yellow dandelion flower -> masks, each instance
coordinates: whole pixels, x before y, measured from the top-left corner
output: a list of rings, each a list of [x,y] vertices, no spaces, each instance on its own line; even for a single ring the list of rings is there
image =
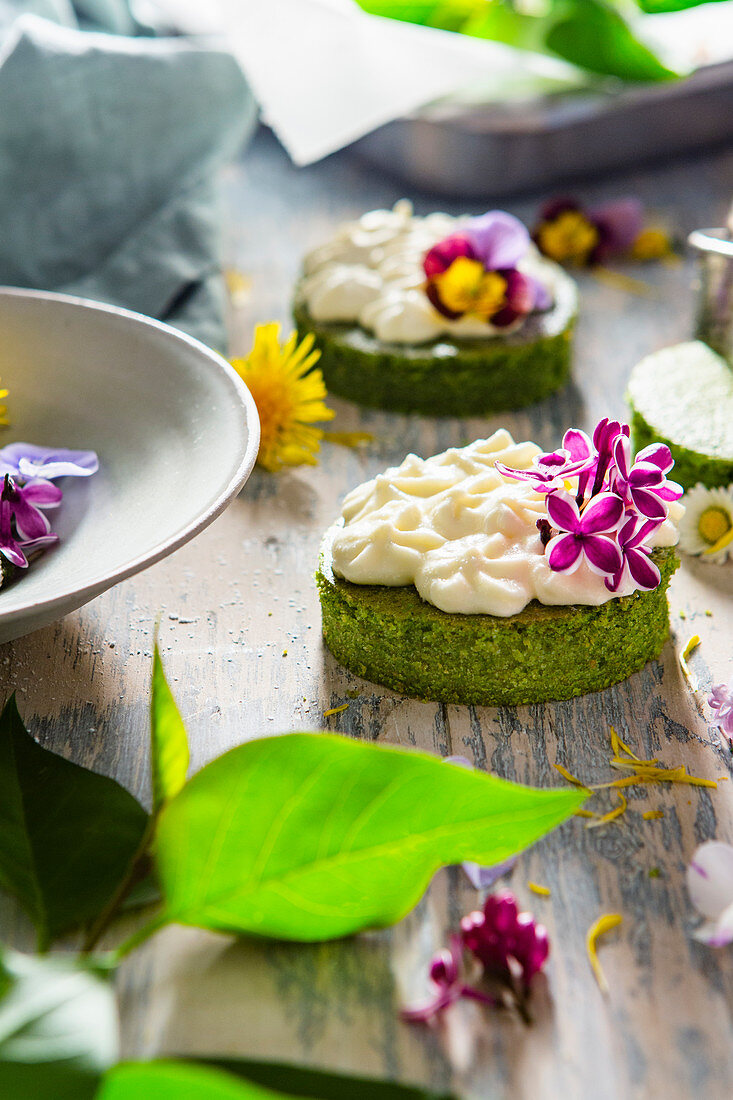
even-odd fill
[[[323,431],[313,425],[333,418],[335,413],[324,404],[327,394],[321,370],[313,368],[321,353],[313,348],[315,337],[309,333],[298,345],[297,334],[293,332],[283,346],[280,342],[280,325],[275,322],[256,326],[252,350],[246,358],[232,360],[232,365],[249,388],[258,410],[261,428],[261,439],[257,463],[273,473],[287,466],[316,465]]]

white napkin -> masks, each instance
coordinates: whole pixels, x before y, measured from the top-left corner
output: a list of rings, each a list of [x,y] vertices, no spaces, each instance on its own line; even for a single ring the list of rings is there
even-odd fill
[[[577,82],[577,69],[563,62],[503,45],[366,14],[353,0],[217,0],[226,32],[226,45],[238,58],[260,105],[264,119],[273,128],[297,165],[309,164],[346,145],[379,126],[477,81],[494,84],[497,99],[505,100],[509,85],[517,92],[517,77],[539,79],[545,88],[564,88]]]

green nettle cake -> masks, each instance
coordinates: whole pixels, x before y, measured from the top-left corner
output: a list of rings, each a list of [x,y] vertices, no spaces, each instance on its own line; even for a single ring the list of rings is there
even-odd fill
[[[708,487],[727,486],[733,482],[733,371],[729,363],[700,341],[692,341],[665,348],[648,356],[633,369],[628,386],[627,397],[632,413],[632,434],[635,445],[641,449],[656,440],[665,442],[674,457],[676,478],[687,490],[700,483]]]
[[[561,449],[546,455],[532,442],[516,443],[504,429],[487,439],[425,459],[409,454],[403,463],[353,490],[345,499],[342,516],[325,535],[317,575],[325,642],[338,660],[352,672],[407,695],[450,703],[512,705],[565,699],[616,684],[659,655],[669,631],[666,587],[678,563],[675,551],[682,489],[666,477],[672,464],[667,447],[655,445],[632,461],[628,426],[602,420],[591,439],[578,429],[566,432]]]
[[[456,218],[439,212],[418,218],[404,199],[390,211],[378,209],[340,227],[333,239],[307,255],[294,297],[293,312],[300,336],[312,331],[321,352],[320,365],[329,390],[363,405],[436,416],[481,414],[517,408],[543,399],[563,385],[569,377],[572,334],[577,312],[577,286],[559,265],[540,256],[521,221],[497,210],[477,218]]]

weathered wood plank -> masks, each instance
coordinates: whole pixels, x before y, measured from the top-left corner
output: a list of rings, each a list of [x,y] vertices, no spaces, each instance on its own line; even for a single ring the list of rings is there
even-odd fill
[[[418,910],[394,930],[333,944],[308,947],[241,942],[182,929],[169,929],[125,965],[120,977],[126,1052],[137,1056],[165,1052],[277,1057],[455,1088],[464,1097],[687,1097],[703,1087],[711,1097],[729,1096],[733,1087],[733,954],[708,951],[692,941],[683,867],[697,843],[713,835],[733,842],[731,763],[679,669],[678,654],[694,632],[703,639],[689,666],[702,689],[730,674],[733,630],[733,571],[687,562],[672,581],[672,636],[661,661],[607,692],[561,704],[513,709],[446,707],[406,700],[348,674],[322,649],[313,574],[320,538],[347,490],[412,451],[427,455],[507,425],[515,436],[553,446],[570,423],[588,428],[602,415],[623,415],[624,378],[641,354],[687,336],[691,326],[690,267],[686,264],[637,270],[658,292],[659,298],[634,297],[585,276],[574,384],[546,405],[501,418],[438,422],[363,411],[336,400],[338,428],[371,430],[376,440],[363,452],[325,446],[321,467],[272,476],[257,471],[235,505],[192,545],[100,598],[68,619],[0,650],[0,687],[17,689],[22,710],[44,744],[118,778],[143,798],[148,794],[147,691],[154,620],[161,613],[161,641],[167,668],[191,734],[193,767],[249,737],[294,728],[332,728],[359,737],[465,756],[503,776],[545,786],[562,782],[552,764],[561,763],[590,783],[610,779],[608,729],[612,723],[633,748],[706,777],[729,777],[714,791],[653,789],[632,799],[619,823],[590,832],[575,818],[521,859],[510,881],[522,901],[547,923],[554,944],[551,965],[534,998],[535,1027],[462,1005],[435,1031],[412,1028],[396,1020],[398,1003],[424,993],[427,958],[479,899],[459,870],[441,871]],[[245,352],[254,322],[287,316],[287,297],[303,251],[327,236],[336,221],[401,197],[399,185],[368,172],[346,153],[308,170],[295,171],[266,134],[227,178],[231,260],[252,279],[251,296],[233,319],[234,351]],[[719,154],[584,188],[590,200],[636,191],[681,231],[722,220],[727,204],[733,154]],[[591,975],[583,945],[587,927],[604,910],[624,913],[624,926],[601,949],[611,995],[604,1000]],[[6,904],[1,925],[18,943],[28,943],[23,920]],[[530,220],[537,203],[526,201],[510,207]],[[547,900],[530,893],[529,880],[551,888]],[[651,807],[665,810],[662,820],[644,821],[640,814]],[[349,709],[324,721],[323,710],[345,702]],[[417,207],[426,212],[434,203],[422,196]]]

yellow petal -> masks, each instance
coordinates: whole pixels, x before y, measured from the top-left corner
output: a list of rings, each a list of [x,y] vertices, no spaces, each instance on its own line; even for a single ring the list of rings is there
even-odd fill
[[[621,914],[615,913],[609,913],[599,917],[589,929],[586,936],[586,947],[589,960],[599,987],[604,995],[608,994],[609,988],[597,954],[597,942],[600,936],[620,925],[623,919]]]

